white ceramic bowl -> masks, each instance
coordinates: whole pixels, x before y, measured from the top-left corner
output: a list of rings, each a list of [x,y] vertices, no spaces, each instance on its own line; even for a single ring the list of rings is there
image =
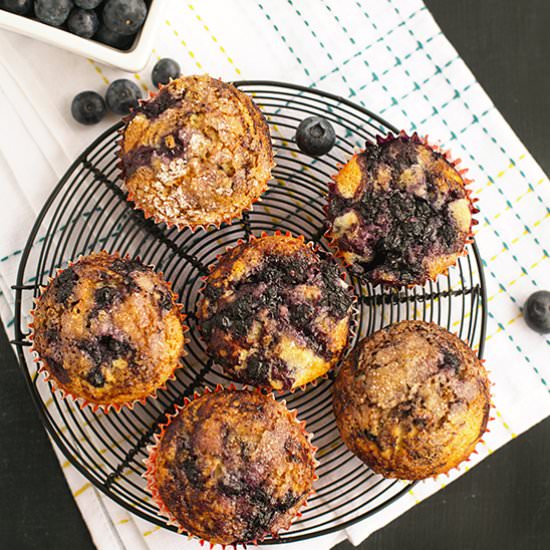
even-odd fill
[[[0,9],[0,27],[28,36],[112,66],[118,67],[130,72],[138,72],[145,66],[152,51],[155,32],[162,17],[162,10],[166,4],[166,0],[152,0],[145,23],[136,38],[133,45],[129,50],[123,51],[90,39],[85,39],[61,29],[53,27],[32,19],[5,11]]]

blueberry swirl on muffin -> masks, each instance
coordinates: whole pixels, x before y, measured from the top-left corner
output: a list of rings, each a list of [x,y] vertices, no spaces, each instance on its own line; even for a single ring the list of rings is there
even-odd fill
[[[315,474],[314,449],[304,428],[288,410],[285,405],[274,400],[271,394],[265,395],[257,391],[224,390],[205,394],[188,403],[170,422],[150,456],[147,471],[149,486],[158,505],[174,519],[182,530],[214,544],[224,545],[254,542],[288,527],[311,493]]]
[[[381,330],[362,340],[346,360],[336,378],[333,388],[333,402],[337,425],[343,440],[350,450],[376,472],[384,476],[411,480],[420,479],[448,472],[469,456],[486,430],[490,408],[489,382],[486,371],[478,357],[463,341],[438,325],[421,321],[403,321]]]
[[[330,256],[317,253],[303,239],[276,233],[240,244],[222,255],[208,276],[198,308],[199,325],[210,353],[232,379],[244,383],[281,390],[299,387],[326,373],[340,360],[348,340],[353,297],[335,262]]]
[[[181,77],[164,86],[158,94],[140,104],[126,120],[120,151],[122,174],[129,192],[128,198],[150,218],[181,228],[216,225],[242,215],[265,190],[273,163],[273,157],[268,127],[263,115],[248,95],[231,85],[205,75]]]
[[[81,398],[91,405],[118,407],[146,397],[160,388],[180,365],[184,344],[184,325],[180,309],[170,288],[160,275],[137,260],[99,252],[83,257],[59,273],[42,292],[33,311],[33,346],[43,366],[56,386],[76,398]]]
[[[381,283],[392,286],[423,284],[443,273],[464,253],[464,249],[471,236],[473,206],[461,174],[443,153],[437,151],[414,134],[410,138],[402,132],[397,137],[379,138],[376,144],[368,142],[364,151],[356,155],[339,171],[329,189],[328,219],[330,223],[329,238],[354,272],[374,284]]]

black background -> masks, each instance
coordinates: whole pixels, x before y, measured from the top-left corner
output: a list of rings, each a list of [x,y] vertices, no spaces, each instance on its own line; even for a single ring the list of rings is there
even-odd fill
[[[476,550],[543,550],[550,549],[550,420],[546,420],[484,461],[472,471],[372,536],[360,546],[362,550]],[[546,172],[550,173],[550,113],[550,0],[425,0],[444,31],[508,121]],[[88,550],[94,547],[69,491],[31,401],[4,334],[0,336],[0,549]],[[349,543],[341,543],[339,550],[350,548]]]

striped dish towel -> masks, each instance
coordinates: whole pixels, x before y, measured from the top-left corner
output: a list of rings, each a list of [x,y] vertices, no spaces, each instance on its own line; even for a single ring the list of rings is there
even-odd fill
[[[547,178],[508,126],[432,18],[421,0],[380,0],[376,2],[325,0],[205,0],[194,3],[166,0],[166,16],[157,37],[149,66],[139,74],[129,75],[17,35],[0,31],[0,178],[6,200],[0,202],[1,235],[0,244],[0,315],[8,330],[12,331],[14,298],[10,289],[27,235],[43,202],[76,155],[116,119],[105,120],[99,127],[84,128],[70,120],[69,102],[77,92],[87,89],[103,92],[110,81],[124,76],[134,79],[146,90],[151,89],[150,68],[159,57],[177,58],[185,74],[207,72],[224,80],[263,79],[290,81],[340,94],[378,113],[397,127],[429,135],[469,167],[481,211],[476,239],[485,263],[489,305],[486,356],[494,385],[495,419],[476,457],[450,476],[424,482],[374,516],[346,530],[295,546],[329,547],[347,538],[356,544],[435,491],[550,413],[550,340],[527,329],[521,317],[521,305],[535,289],[550,288],[550,265],[547,247],[550,240],[550,190]],[[198,545],[141,520],[104,497],[60,456],[61,465],[97,547],[103,550],[124,549],[163,549]]]

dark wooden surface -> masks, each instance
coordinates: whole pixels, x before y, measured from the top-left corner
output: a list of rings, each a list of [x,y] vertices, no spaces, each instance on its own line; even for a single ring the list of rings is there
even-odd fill
[[[486,460],[472,471],[372,536],[361,546],[362,550],[493,550],[549,550],[550,543],[550,421],[545,421]],[[425,0],[443,29],[503,114],[548,174],[550,171],[550,68],[550,0]],[[93,545],[63,478],[4,335],[0,336],[0,549],[91,550]],[[350,544],[342,543],[338,550],[347,550]]]

